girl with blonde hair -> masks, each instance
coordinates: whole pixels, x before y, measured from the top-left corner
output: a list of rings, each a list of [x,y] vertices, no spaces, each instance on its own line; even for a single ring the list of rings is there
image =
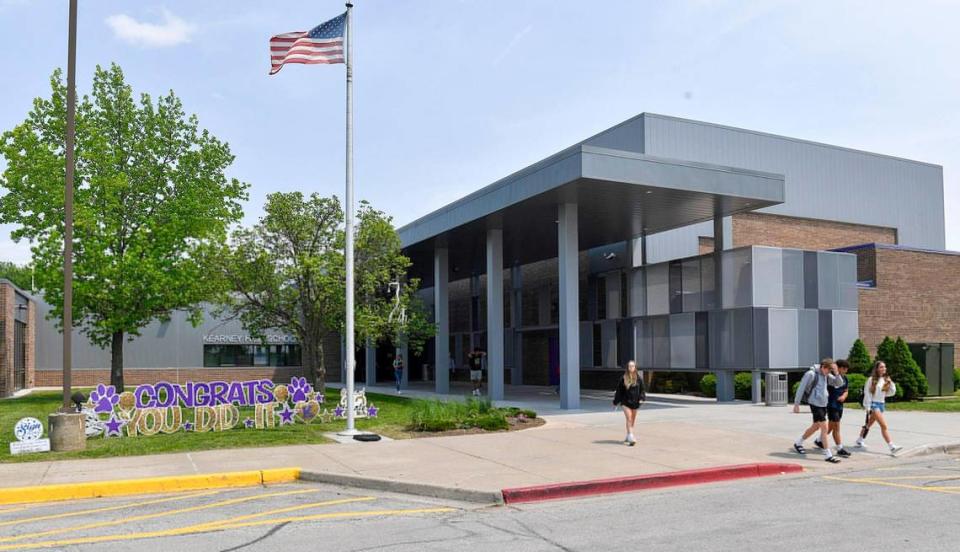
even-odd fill
[[[637,443],[633,433],[637,411],[646,397],[643,381],[639,376],[635,362],[632,360],[627,363],[623,376],[619,378],[613,401],[614,406],[621,406],[625,416],[626,432],[624,443],[632,447]]]

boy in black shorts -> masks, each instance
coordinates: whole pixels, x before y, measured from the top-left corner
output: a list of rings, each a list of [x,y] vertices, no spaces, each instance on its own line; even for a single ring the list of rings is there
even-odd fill
[[[828,403],[827,407],[828,433],[832,435],[837,447],[837,455],[843,457],[850,457],[850,453],[843,447],[840,426],[843,413],[843,407],[848,395],[848,380],[847,375],[849,368],[849,364],[845,359],[840,359],[834,364],[838,373],[839,381],[829,382],[828,387]],[[814,442],[818,448],[823,449],[824,445],[818,437]]]
[[[840,385],[841,380],[836,374],[837,367],[832,358],[824,358],[819,365],[814,365],[804,375],[797,389],[793,409],[794,413],[799,413],[801,403],[808,404],[813,418],[812,423],[794,443],[794,450],[800,454],[807,454],[803,445],[804,441],[816,433],[820,435],[820,442],[827,444],[823,449],[826,462],[839,463],[840,459],[833,455],[828,441],[827,407],[829,400],[828,385]]]

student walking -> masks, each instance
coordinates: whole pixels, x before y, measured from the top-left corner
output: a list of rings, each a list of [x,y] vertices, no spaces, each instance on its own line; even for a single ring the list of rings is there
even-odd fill
[[[481,396],[482,380],[484,358],[487,354],[478,348],[474,348],[472,352],[468,356],[468,360],[470,367],[470,379],[473,387],[472,392],[472,396]]]
[[[637,412],[646,397],[644,385],[638,374],[636,363],[632,360],[627,363],[623,376],[618,381],[613,401],[614,406],[621,406],[625,417],[626,431],[625,444],[633,446],[637,443],[633,433]]]
[[[827,407],[828,433],[833,436],[834,441],[837,446],[837,450],[836,454],[841,457],[850,457],[852,454],[843,447],[840,425],[843,414],[844,404],[847,398],[849,385],[847,375],[849,368],[849,363],[843,359],[838,359],[835,364],[837,368],[838,375],[843,384],[837,385],[828,384],[828,403]],[[817,447],[821,449],[825,448],[823,443],[816,437],[814,442]]]
[[[794,443],[794,450],[800,454],[805,454],[804,441],[819,431],[819,441],[825,445],[824,449],[825,461],[832,463],[839,463],[840,459],[833,455],[828,439],[827,408],[829,400],[829,396],[827,388],[828,384],[838,386],[842,384],[842,380],[837,375],[837,367],[832,358],[824,358],[818,366],[813,366],[804,375],[796,391],[793,413],[800,413],[800,403],[808,403],[814,421]]]
[[[403,355],[398,353],[392,363],[393,368],[397,394],[402,394],[401,387],[402,382],[404,367],[405,369]]]
[[[875,422],[880,425],[882,435],[889,448],[891,454],[894,454],[903,448],[893,443],[885,418],[885,399],[896,394],[896,385],[887,374],[887,367],[883,361],[876,361],[870,378],[866,381],[863,394],[863,405],[867,413],[867,419],[856,442],[857,446],[861,448],[866,448],[864,441],[871,427]]]

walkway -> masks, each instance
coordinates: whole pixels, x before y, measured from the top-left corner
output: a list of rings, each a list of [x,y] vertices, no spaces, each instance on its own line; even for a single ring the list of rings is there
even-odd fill
[[[786,407],[763,407],[740,402],[723,404],[673,396],[654,395],[638,416],[637,447],[624,447],[622,418],[602,393],[584,395],[580,411],[559,413],[539,406],[558,405],[548,388],[513,389],[516,404],[534,408],[545,415],[547,425],[524,431],[340,445],[301,445],[254,449],[215,450],[147,456],[8,464],[0,464],[0,486],[29,485],[296,466],[306,469],[488,491],[510,487],[650,473],[737,463],[781,461],[799,462],[807,468],[824,471],[879,465],[893,465],[903,460],[889,457],[877,431],[870,435],[868,451],[858,452],[838,467],[826,464],[814,451],[804,458],[790,451],[793,439],[809,424],[809,413],[794,414]],[[960,416],[948,413],[891,412],[888,416],[896,442],[908,449],[922,445],[960,442]],[[861,411],[848,411],[843,437],[852,444],[861,420]],[[411,390],[407,395],[431,395],[425,391]]]

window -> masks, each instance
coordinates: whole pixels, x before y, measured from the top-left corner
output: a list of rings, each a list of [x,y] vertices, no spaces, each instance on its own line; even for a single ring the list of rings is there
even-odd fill
[[[204,367],[238,367],[261,366],[301,366],[301,349],[299,345],[204,345]]]
[[[607,318],[607,301],[606,280],[606,276],[601,276],[596,279],[597,320],[602,320]]]
[[[593,366],[603,366],[602,343],[603,345],[602,336],[601,324],[593,324],[593,331],[592,339],[593,345]]]

